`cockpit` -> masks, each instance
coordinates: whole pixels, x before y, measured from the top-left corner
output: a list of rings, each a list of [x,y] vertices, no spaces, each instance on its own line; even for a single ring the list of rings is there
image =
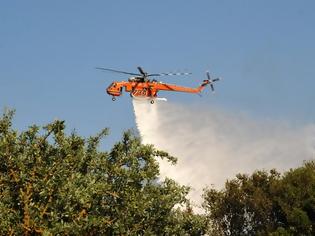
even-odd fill
[[[121,86],[117,86],[119,85],[115,82],[114,82],[110,84],[106,90],[109,95],[116,96],[120,96],[122,91],[122,87]]]

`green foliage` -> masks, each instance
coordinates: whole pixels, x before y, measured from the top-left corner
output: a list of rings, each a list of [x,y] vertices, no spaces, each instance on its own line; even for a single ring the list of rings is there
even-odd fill
[[[35,125],[20,133],[12,128],[13,111],[6,111],[0,119],[0,235],[32,235],[36,234],[49,235],[195,235],[204,234],[207,224],[204,217],[192,214],[192,211],[175,209],[175,205],[187,203],[186,196],[189,190],[187,187],[181,186],[169,179],[162,181],[158,180],[159,168],[156,158],[165,158],[172,162],[177,161],[165,152],[157,150],[152,146],[141,144],[140,139],[129,131],[124,133],[122,140],[113,146],[110,152],[98,152],[98,145],[102,138],[108,134],[109,130],[105,129],[95,136],[85,139],[74,133],[66,136],[64,121],[57,120],[49,124],[42,129]]]
[[[211,223],[211,227],[212,231],[222,235],[315,235],[315,163],[311,161],[306,163],[302,167],[289,171],[282,176],[273,169],[269,174],[265,171],[257,171],[250,176],[246,175],[238,175],[235,179],[226,182],[225,189],[220,191],[213,189],[209,189],[205,190],[204,197],[205,201],[204,205]]]

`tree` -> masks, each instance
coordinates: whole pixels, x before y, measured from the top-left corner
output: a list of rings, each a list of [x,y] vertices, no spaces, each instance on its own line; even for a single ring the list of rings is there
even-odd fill
[[[218,234],[223,235],[315,235],[315,163],[311,161],[305,163],[302,167],[291,170],[281,175],[273,169],[269,173],[265,171],[256,171],[251,176],[238,174],[234,180],[227,181],[223,190],[217,190],[209,188],[204,191],[204,206],[207,211],[208,217],[211,223],[211,229]]]
[[[25,131],[20,133],[12,128],[13,111],[6,111],[0,119],[0,235],[31,235],[35,234],[52,235],[184,235],[190,232],[198,232],[202,234],[206,228],[206,221],[200,216],[173,207],[187,202],[186,196],[189,190],[187,187],[179,185],[171,179],[158,180],[159,168],[156,158],[165,158],[175,164],[176,159],[165,152],[157,150],[151,145],[142,145],[139,138],[129,131],[124,133],[121,141],[116,144],[109,152],[102,152],[97,149],[102,138],[108,134],[108,129],[103,130],[95,136],[85,139],[73,132],[69,136],[65,132],[65,125],[64,121],[57,120],[49,124],[42,129],[35,125],[31,126]]]

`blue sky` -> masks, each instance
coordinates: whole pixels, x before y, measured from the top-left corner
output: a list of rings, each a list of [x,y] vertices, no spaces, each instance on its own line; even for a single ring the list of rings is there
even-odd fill
[[[161,78],[165,82],[175,83],[187,86],[197,86],[205,77],[205,71],[209,69],[213,75],[223,77],[216,87],[217,92],[214,96],[207,91],[202,98],[189,94],[159,93],[173,103],[200,104],[206,109],[216,106],[229,110],[245,112],[258,117],[284,120],[300,123],[314,123],[315,117],[315,58],[314,1],[191,1],[31,1],[12,1],[0,2],[0,108],[8,107],[16,109],[15,126],[19,129],[24,129],[31,124],[45,124],[56,118],[67,120],[69,130],[76,129],[78,133],[87,136],[94,134],[104,127],[110,127],[111,135],[108,139],[109,144],[119,139],[123,130],[135,127],[134,115],[130,97],[126,94],[115,102],[105,93],[106,87],[114,80],[127,79],[122,75],[101,72],[93,68],[99,66],[135,72],[137,66],[141,66],[149,72],[190,71],[194,75],[186,77]]]

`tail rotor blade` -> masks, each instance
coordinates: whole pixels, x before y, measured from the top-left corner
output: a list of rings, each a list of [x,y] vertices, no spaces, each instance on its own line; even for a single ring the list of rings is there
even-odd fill
[[[206,74],[209,81],[211,81],[211,79],[209,71],[207,71]]]
[[[211,91],[214,93],[215,92],[214,87],[212,83],[210,83]]]

